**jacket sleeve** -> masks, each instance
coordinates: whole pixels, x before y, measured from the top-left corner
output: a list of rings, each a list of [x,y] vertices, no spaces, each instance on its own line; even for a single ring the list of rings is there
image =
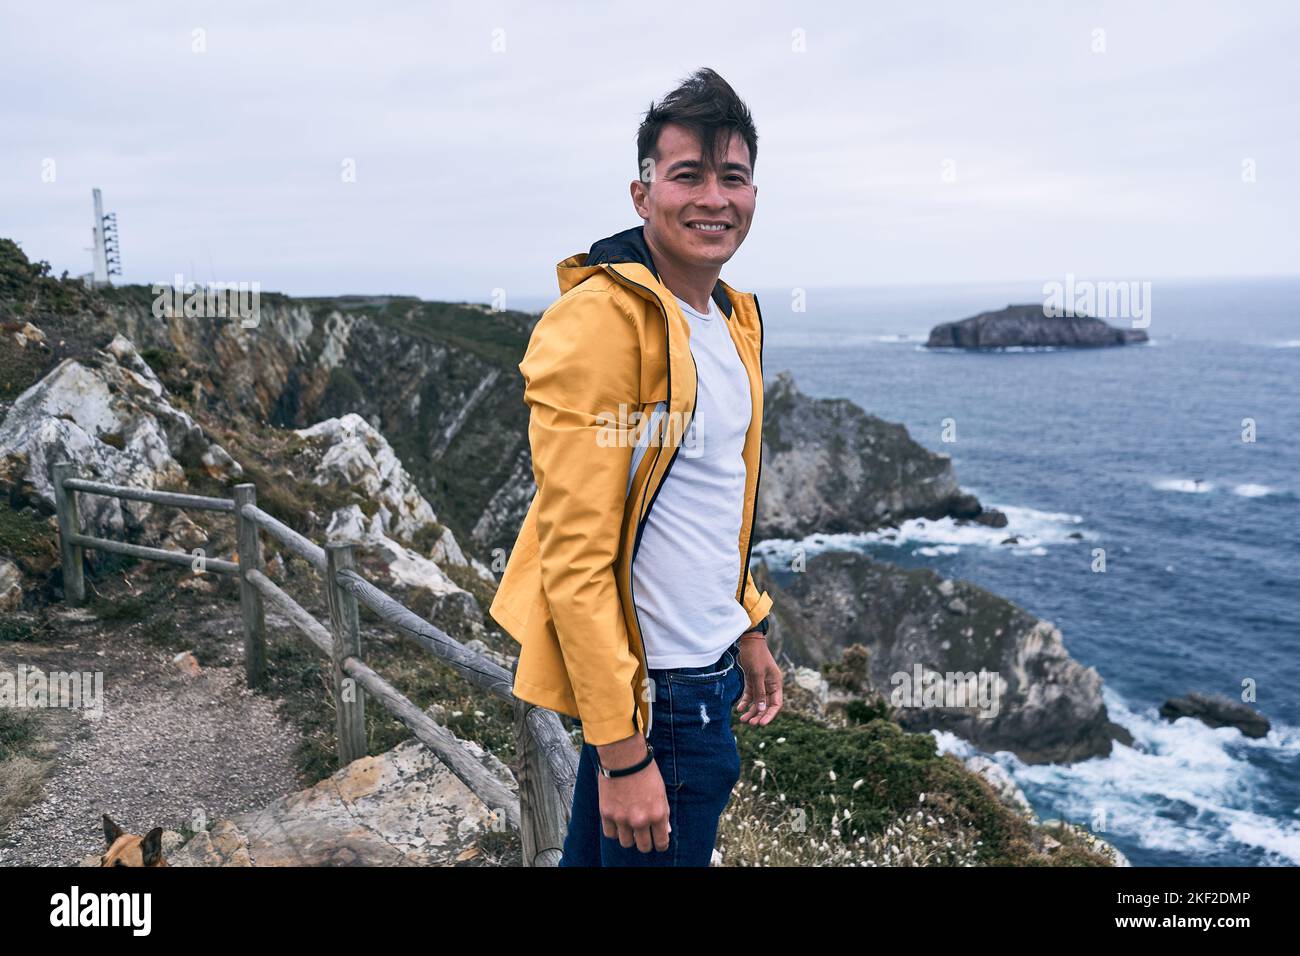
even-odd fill
[[[625,739],[637,732],[634,682],[640,661],[631,649],[615,577],[628,474],[636,436],[630,413],[639,407],[640,349],[635,322],[609,290],[579,290],[555,303],[536,323],[520,367],[525,383],[524,399],[530,410],[528,432],[535,480],[540,570],[542,583],[587,743],[598,745]]]
[[[744,608],[749,614],[751,628],[768,615],[773,604],[773,600],[768,591],[759,592],[755,584],[752,573],[747,571],[745,590]]]

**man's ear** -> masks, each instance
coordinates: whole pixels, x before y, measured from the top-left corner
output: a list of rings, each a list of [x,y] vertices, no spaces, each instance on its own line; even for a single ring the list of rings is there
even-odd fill
[[[635,211],[643,219],[649,219],[648,212],[645,208],[648,197],[648,190],[646,184],[638,179],[630,182],[630,192]]]

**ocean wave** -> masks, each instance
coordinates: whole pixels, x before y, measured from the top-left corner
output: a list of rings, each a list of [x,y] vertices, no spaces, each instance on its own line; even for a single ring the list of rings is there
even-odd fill
[[[1152,486],[1155,490],[1185,493],[1206,493],[1217,487],[1214,483],[1199,479],[1173,478],[1169,479],[1162,479],[1152,482]]]
[[[1239,496],[1251,498],[1268,496],[1275,493],[1276,489],[1274,489],[1269,486],[1250,483],[1246,483],[1237,485],[1233,487],[1233,493]]]
[[[1220,486],[1218,482],[1202,479],[1174,478],[1152,480],[1151,485],[1154,490],[1191,494],[1201,494],[1216,491]],[[1249,482],[1242,482],[1229,486],[1230,493],[1240,497],[1251,498],[1259,498],[1288,493],[1272,486]]]
[[[1266,864],[1300,865],[1300,824],[1270,814],[1261,795],[1266,786],[1265,771],[1247,759],[1249,749],[1267,749],[1292,756],[1300,751],[1300,735],[1296,728],[1275,726],[1266,738],[1252,741],[1234,728],[1211,728],[1195,719],[1163,720],[1154,707],[1136,712],[1107,685],[1102,694],[1110,717],[1133,734],[1134,747],[1115,743],[1110,756],[1067,765],[1028,765],[1007,751],[989,755],[1010,772],[1042,816],[1060,817],[1092,827],[1104,840],[1188,856],[1189,860],[1220,855],[1239,858],[1244,851],[1255,851]],[[948,733],[934,733],[941,751],[950,750],[963,758],[979,750]]]
[[[1047,553],[1045,546],[1077,543],[1076,533],[1084,540],[1096,540],[1098,535],[1078,527],[1084,521],[1081,516],[1069,513],[1045,511],[1019,506],[990,504],[986,506],[1003,512],[1008,518],[1007,527],[995,528],[975,523],[959,524],[949,516],[940,520],[914,519],[903,522],[899,527],[872,531],[809,535],[802,539],[770,539],[754,544],[753,554],[771,559],[774,563],[787,566],[797,550],[807,556],[830,551],[867,551],[870,547],[883,545],[911,549],[912,555],[936,557],[958,554],[963,547],[982,547],[1007,551],[1026,556],[1041,556]]]
[[[890,344],[923,343],[928,341],[928,335],[922,334],[900,333],[894,334],[881,334],[870,336],[870,341],[877,343]]]
[[[1281,349],[1300,348],[1300,339],[1293,339],[1268,344],[1268,347],[1273,348]]]

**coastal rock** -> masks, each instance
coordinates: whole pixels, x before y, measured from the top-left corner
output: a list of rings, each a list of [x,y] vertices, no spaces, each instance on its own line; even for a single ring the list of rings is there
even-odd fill
[[[980,520],[1005,523],[1005,515],[984,510],[978,500],[958,487],[950,456],[929,451],[910,437],[906,428],[871,415],[845,399],[813,399],[799,392],[790,373],[782,372],[766,387],[764,405],[764,443],[755,540],[770,538],[798,538],[813,533],[863,532],[915,518]]]
[[[333,485],[357,492],[375,508],[371,522],[379,532],[396,540],[409,543],[422,528],[436,524],[437,518],[432,508],[406,471],[385,436],[358,414],[351,413],[338,418],[331,418],[294,432],[309,445],[300,456],[308,459],[305,463],[315,485]]]
[[[443,526],[383,434],[358,414],[347,414],[294,432],[307,445],[299,450],[297,461],[305,465],[313,483],[353,494],[361,501],[333,510],[325,534],[329,543],[353,543],[361,545],[369,571],[380,573],[383,585],[399,590],[425,592],[420,611],[434,621],[463,620],[476,632],[484,622],[478,601],[447,574],[446,568],[466,567],[487,585],[495,585],[495,576],[481,562],[467,558],[450,528]]]
[[[1271,724],[1264,716],[1245,704],[1222,695],[1206,695],[1193,692],[1184,697],[1169,699],[1159,710],[1161,717],[1173,721],[1181,717],[1191,717],[1199,720],[1211,727],[1236,727],[1245,736],[1256,739],[1267,737]]]
[[[23,598],[23,577],[21,571],[15,563],[5,558],[0,558],[0,610],[8,612],[17,610],[21,607]]]
[[[59,462],[73,462],[83,476],[110,483],[145,488],[184,488],[186,466],[202,469],[214,477],[228,480],[242,475],[242,469],[221,446],[207,439],[202,428],[187,414],[172,405],[161,382],[127,339],[119,335],[104,349],[83,360],[65,359],[17,398],[0,424],[0,486],[21,502],[39,505],[48,514],[55,509],[50,466]],[[152,511],[151,504],[85,494],[80,501],[83,523],[89,533],[115,537],[128,530],[141,528]]]
[[[247,852],[254,866],[423,866],[454,865],[486,831],[503,829],[506,825],[420,742],[412,739],[380,755],[359,758],[311,788],[295,793],[258,811],[234,815],[230,822],[245,836]],[[461,742],[511,790],[518,790],[512,774],[495,758],[472,741]]]
[[[968,769],[977,774],[987,782],[1004,804],[1032,820],[1036,818],[1032,806],[1009,772],[1000,764],[988,757],[981,754],[975,754],[964,759],[963,763]]]
[[[926,344],[928,348],[991,349],[1017,347],[1100,347],[1140,343],[1148,341],[1147,333],[1140,329],[1117,328],[1096,317],[1080,315],[1053,316],[1045,314],[1043,304],[1009,305],[1002,310],[986,312],[962,320],[940,324],[932,329]]]
[[[386,590],[394,597],[444,630],[451,630],[453,622],[465,625],[471,632],[480,633],[484,625],[481,607],[473,595],[450,578],[438,563],[385,534],[379,514],[368,519],[359,506],[354,504],[334,511],[325,535],[329,544],[354,544],[359,546],[358,558],[365,576]]]
[[[754,570],[756,584],[772,591],[777,622],[768,639],[774,651],[794,664],[814,667],[841,660],[844,649],[856,643],[866,646],[870,686],[894,705],[896,721],[909,731],[948,730],[985,751],[1009,750],[1028,763],[1067,763],[1110,754],[1112,739],[1130,742],[1125,731],[1109,720],[1097,671],[1072,660],[1064,646],[1061,632],[1050,622],[1037,619],[1010,602],[964,580],[946,581],[931,569],[902,569],[852,551],[815,554],[801,573],[782,574],[779,581],[762,562]],[[973,706],[927,700],[921,691],[937,675],[987,675],[988,698]],[[911,698],[899,696],[919,675],[922,683]],[[952,601],[959,600],[964,612],[953,613]]]

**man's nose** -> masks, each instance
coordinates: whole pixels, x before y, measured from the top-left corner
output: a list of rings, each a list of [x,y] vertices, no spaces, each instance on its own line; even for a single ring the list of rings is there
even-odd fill
[[[703,177],[703,183],[694,199],[697,205],[706,206],[710,208],[721,208],[729,202],[720,185],[719,177],[715,175]]]

